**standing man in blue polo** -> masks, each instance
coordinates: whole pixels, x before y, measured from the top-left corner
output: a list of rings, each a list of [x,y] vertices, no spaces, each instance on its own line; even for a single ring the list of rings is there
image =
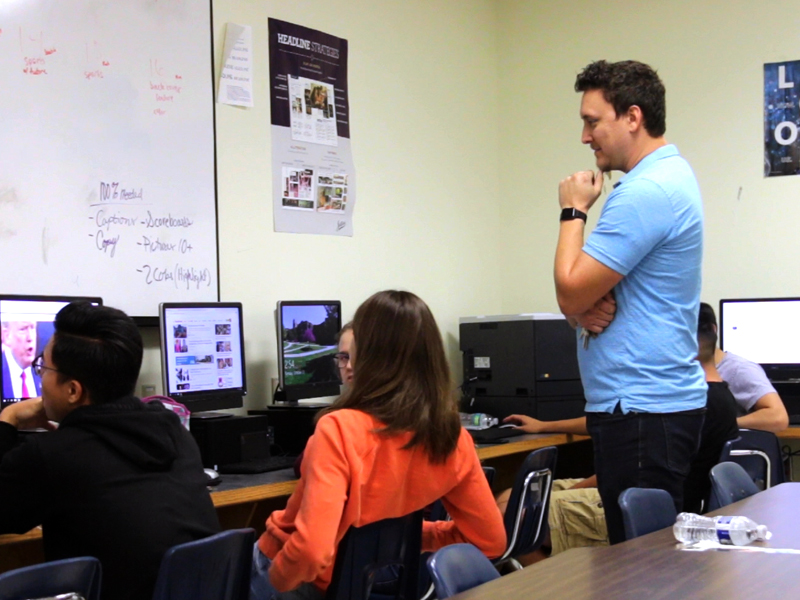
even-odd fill
[[[578,354],[586,399],[587,427],[593,441],[598,487],[603,502],[611,544],[625,540],[618,495],[628,487],[662,488],[670,493],[680,511],[684,479],[697,449],[704,416],[707,390],[702,369],[695,359],[698,349],[696,336],[701,280],[703,221],[700,191],[691,167],[665,139],[665,88],[653,68],[635,61],[611,63],[600,61],[589,64],[577,77],[575,90],[583,93],[580,112],[583,123],[582,142],[593,149],[599,172],[581,171],[563,180],[559,187],[561,222],[555,262],[555,285],[560,308],[574,326],[595,336],[580,336]],[[608,196],[597,224],[584,244],[585,217],[602,191],[604,173],[614,170],[625,173]]]

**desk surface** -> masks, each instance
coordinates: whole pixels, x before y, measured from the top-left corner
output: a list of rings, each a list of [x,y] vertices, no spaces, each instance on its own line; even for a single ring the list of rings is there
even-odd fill
[[[535,590],[536,597],[559,600],[615,598],[620,599],[716,599],[721,598],[754,600],[797,597],[800,593],[800,555],[774,554],[736,550],[696,552],[680,549],[673,536],[672,529],[668,528],[615,546],[573,549],[527,568],[456,596],[452,600],[498,600],[527,597]],[[796,516],[800,498],[800,483],[785,483],[717,511],[713,514],[745,515],[760,523],[766,524],[774,535],[769,541],[752,545],[773,548],[800,549],[800,520]]]
[[[290,496],[298,483],[291,468],[255,475],[222,475],[222,484],[212,490],[211,497],[215,507],[219,508]],[[561,445],[587,439],[589,437],[566,434],[531,434],[512,438],[509,442],[481,447],[476,450],[481,460],[527,452],[543,447],[554,445]],[[8,534],[0,535],[0,545],[37,539],[41,537],[41,529],[37,528],[23,535]]]
[[[257,475],[224,475],[218,491],[211,492],[215,507],[227,506],[291,495],[297,483],[291,468],[279,471]],[[526,452],[542,447],[565,444],[588,439],[588,436],[565,434],[531,434],[512,438],[506,443],[489,445],[477,448],[478,457],[482,460]]]

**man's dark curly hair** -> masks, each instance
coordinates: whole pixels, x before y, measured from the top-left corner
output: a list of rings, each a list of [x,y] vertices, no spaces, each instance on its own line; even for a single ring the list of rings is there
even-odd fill
[[[666,128],[665,88],[656,71],[646,64],[635,61],[623,61],[612,63],[602,60],[588,64],[576,78],[575,92],[583,92],[591,90],[601,90],[606,101],[614,107],[617,117],[623,115],[631,106],[636,105],[642,110],[645,128],[652,137],[660,137],[664,135]]]

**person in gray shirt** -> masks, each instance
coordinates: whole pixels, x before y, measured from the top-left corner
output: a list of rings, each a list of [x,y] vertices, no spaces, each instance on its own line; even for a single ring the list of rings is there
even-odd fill
[[[740,356],[715,348],[716,367],[723,380],[727,382],[739,408],[740,415],[736,421],[740,428],[756,429],[777,433],[787,428],[789,424],[789,420],[785,405],[761,366]],[[717,330],[716,317],[713,308],[705,303],[701,303],[701,315],[705,313],[714,324],[714,329]]]

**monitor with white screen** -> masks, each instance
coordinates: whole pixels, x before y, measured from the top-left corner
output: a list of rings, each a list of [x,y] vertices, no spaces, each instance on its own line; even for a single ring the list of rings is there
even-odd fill
[[[163,384],[164,394],[184,404],[193,413],[243,407],[243,396],[247,394],[243,334],[242,303],[161,303],[159,312]]]
[[[334,361],[334,356],[338,349],[338,334],[341,328],[341,301],[279,301],[276,312],[279,361],[279,383],[287,402],[295,402],[301,399],[325,397],[338,395],[340,390],[339,374]]]
[[[720,345],[722,349],[762,365],[770,379],[774,381],[788,381],[800,378],[800,298],[768,298],[764,299],[720,299],[719,331]]]
[[[22,399],[41,395],[41,380],[33,371],[31,365],[33,361],[44,349],[54,332],[55,315],[65,306],[73,301],[84,300],[100,306],[103,301],[98,297],[0,295],[0,332],[2,339],[2,408]]]

